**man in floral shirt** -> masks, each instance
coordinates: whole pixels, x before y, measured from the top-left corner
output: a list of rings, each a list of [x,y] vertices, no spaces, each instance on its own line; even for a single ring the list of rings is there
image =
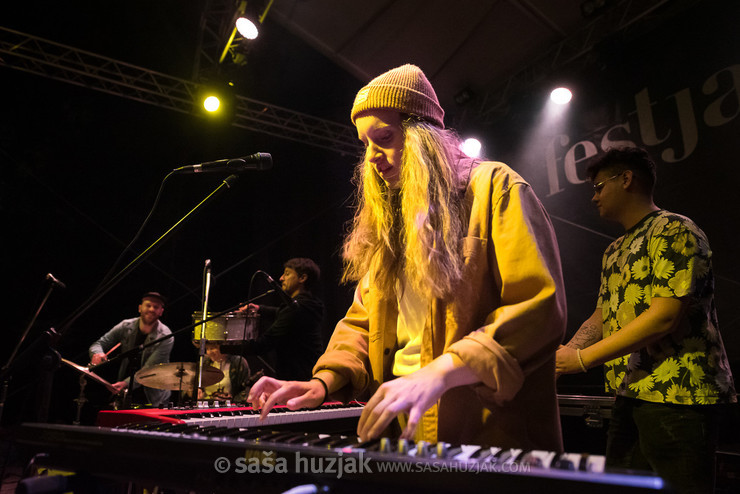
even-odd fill
[[[617,395],[608,434],[606,457],[609,467],[654,470],[678,492],[712,493],[713,457],[717,442],[717,428],[725,404],[737,402],[731,371],[719,331],[714,301],[714,282],[711,260],[712,253],[705,234],[687,217],[659,209],[653,202],[655,168],[647,153],[639,148],[611,149],[587,170],[595,188],[593,200],[603,218],[621,223],[626,232],[608,247],[603,256],[599,296],[596,310],[566,345],[557,351],[557,373],[585,372],[588,368],[604,364],[607,391]]]

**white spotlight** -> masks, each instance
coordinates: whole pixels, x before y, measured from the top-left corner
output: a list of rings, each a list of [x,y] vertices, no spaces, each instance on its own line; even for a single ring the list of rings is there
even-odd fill
[[[469,157],[476,158],[480,156],[482,146],[480,141],[474,138],[468,138],[464,140],[461,146],[461,150]]]
[[[258,28],[252,21],[245,17],[239,17],[236,21],[236,27],[238,31],[244,38],[252,40],[257,38],[258,34]]]
[[[219,98],[215,96],[208,96],[204,101],[204,107],[207,111],[211,112],[215,112],[219,108],[220,104]]]
[[[570,90],[564,87],[560,87],[553,90],[550,95],[550,98],[553,103],[561,105],[567,104],[572,98],[572,94]]]

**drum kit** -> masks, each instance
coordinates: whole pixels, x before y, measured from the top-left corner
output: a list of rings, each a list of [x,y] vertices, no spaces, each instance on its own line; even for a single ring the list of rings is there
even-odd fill
[[[194,322],[193,337],[193,342],[199,345],[204,326],[205,340],[217,342],[222,345],[236,344],[243,341],[257,338],[259,316],[238,312],[234,312],[214,318],[212,313],[206,312],[206,323],[202,323],[203,319],[201,311],[195,311],[192,316]],[[198,366],[197,362],[173,362],[160,364],[140,369],[134,376],[136,382],[144,386],[157,389],[177,391],[192,393],[196,387]],[[116,395],[120,391],[106,380],[86,367],[77,364],[66,359],[62,359],[63,363],[79,373],[81,379],[89,379],[102,385],[112,393]],[[210,386],[219,382],[224,378],[224,372],[212,366],[204,366],[201,382],[204,387]]]
[[[223,345],[233,344],[248,340],[256,339],[258,328],[258,315],[250,315],[240,312],[234,312],[218,317],[211,319],[214,314],[207,311],[205,326],[205,338],[209,341],[216,341]],[[193,331],[193,339],[195,343],[199,343],[203,326],[202,311],[195,311],[192,316],[195,325]]]

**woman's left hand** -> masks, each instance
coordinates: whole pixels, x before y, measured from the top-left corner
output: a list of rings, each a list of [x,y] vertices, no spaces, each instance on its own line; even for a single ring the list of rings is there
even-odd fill
[[[418,423],[425,412],[435,404],[447,390],[453,387],[471,384],[478,381],[477,377],[456,357],[451,354],[443,354],[428,365],[413,373],[382,384],[365,406],[358,425],[358,435],[363,441],[379,437],[395,417],[404,412],[408,413],[408,422],[400,438],[413,439]]]
[[[365,406],[358,425],[358,435],[363,441],[379,437],[397,415],[407,411],[409,416],[407,425],[401,437],[407,439],[413,438],[416,428],[421,417],[441,396],[446,391],[439,376],[434,376],[422,369],[414,373],[383,384],[370,399]]]

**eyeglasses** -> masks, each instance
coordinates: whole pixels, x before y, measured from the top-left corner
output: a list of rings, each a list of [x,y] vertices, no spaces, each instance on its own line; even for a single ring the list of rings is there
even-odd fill
[[[594,193],[600,193],[607,182],[613,180],[623,174],[621,173],[618,174],[613,176],[593,185],[593,187]]]

